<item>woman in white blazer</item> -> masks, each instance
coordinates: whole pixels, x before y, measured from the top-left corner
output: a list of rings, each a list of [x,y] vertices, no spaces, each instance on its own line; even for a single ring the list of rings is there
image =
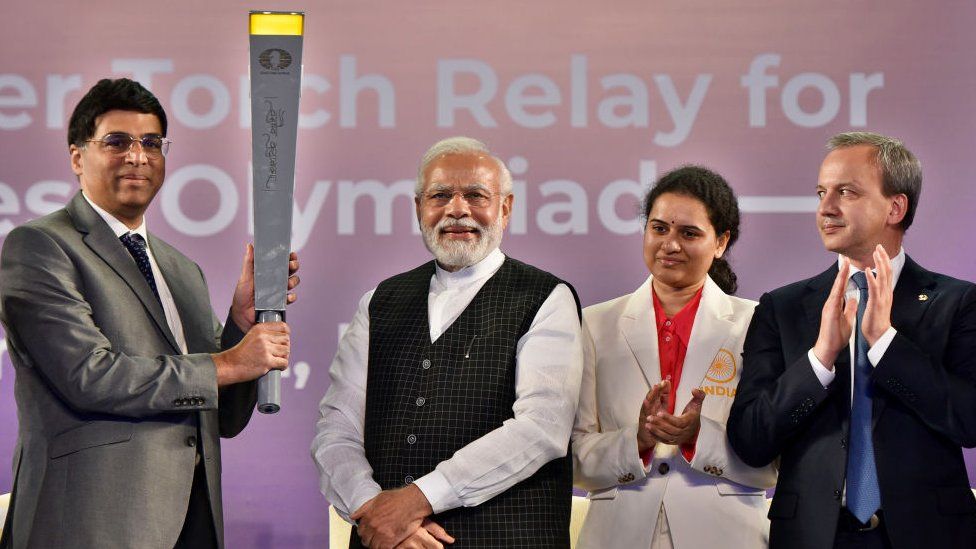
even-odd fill
[[[588,491],[591,504],[580,535],[579,548],[765,548],[769,523],[765,517],[765,489],[774,486],[777,472],[771,467],[756,469],[741,463],[727,442],[725,424],[740,375],[742,344],[756,303],[728,295],[736,291],[735,275],[722,257],[738,237],[739,215],[735,194],[721,176],[704,168],[689,165],[663,175],[644,200],[644,257],[651,275],[634,293],[586,308],[583,313],[585,366],[572,445],[576,486]],[[662,379],[662,360],[666,371],[672,379]]]

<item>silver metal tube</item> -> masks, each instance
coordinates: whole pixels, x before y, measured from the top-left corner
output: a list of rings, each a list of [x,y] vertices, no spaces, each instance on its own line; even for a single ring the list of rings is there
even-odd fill
[[[259,412],[266,414],[273,414],[280,411],[281,403],[281,370],[273,370],[262,376],[258,381],[258,402],[257,407]],[[257,320],[258,323],[267,322],[276,322],[281,321],[283,317],[279,311],[260,311]]]

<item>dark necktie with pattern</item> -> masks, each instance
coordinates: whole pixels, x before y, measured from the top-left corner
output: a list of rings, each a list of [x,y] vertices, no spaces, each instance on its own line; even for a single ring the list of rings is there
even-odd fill
[[[857,272],[852,278],[859,291],[859,299],[856,318],[854,377],[852,396],[847,473],[847,508],[863,523],[867,524],[870,518],[880,507],[880,491],[877,475],[871,429],[872,419],[872,405],[870,379],[872,368],[867,356],[868,346],[861,331],[863,317],[868,299],[868,293],[865,272]]]
[[[148,254],[146,250],[146,243],[142,236],[136,233],[129,232],[119,237],[121,241],[134,259],[141,273],[157,299],[161,303],[157,286],[152,271]]]

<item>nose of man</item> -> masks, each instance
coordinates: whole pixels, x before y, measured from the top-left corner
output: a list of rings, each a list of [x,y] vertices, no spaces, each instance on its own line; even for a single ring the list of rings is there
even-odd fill
[[[468,203],[461,194],[455,193],[445,207],[447,216],[454,218],[460,218],[470,216],[470,209]]]
[[[839,212],[836,199],[836,195],[829,193],[825,193],[818,203],[817,214],[822,217],[829,217],[836,216]]]
[[[148,163],[148,158],[142,145],[136,140],[130,147],[124,158],[126,163],[134,165],[143,165]]]

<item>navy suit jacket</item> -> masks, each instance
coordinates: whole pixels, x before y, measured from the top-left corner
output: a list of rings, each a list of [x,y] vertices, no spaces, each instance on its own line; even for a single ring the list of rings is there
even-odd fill
[[[894,291],[891,321],[898,333],[872,373],[873,403],[873,439],[886,529],[895,548],[936,547],[976,547],[976,499],[971,491],[961,447],[976,447],[976,285],[923,269],[908,257]],[[821,274],[762,295],[744,343],[742,375],[726,427],[730,443],[746,464],[759,467],[779,459],[779,478],[770,511],[770,548],[816,549],[832,547],[844,490],[850,405],[850,352],[847,348],[838,355],[835,380],[825,389],[814,374],[807,355],[818,337],[821,311],[837,273],[837,264]]]

